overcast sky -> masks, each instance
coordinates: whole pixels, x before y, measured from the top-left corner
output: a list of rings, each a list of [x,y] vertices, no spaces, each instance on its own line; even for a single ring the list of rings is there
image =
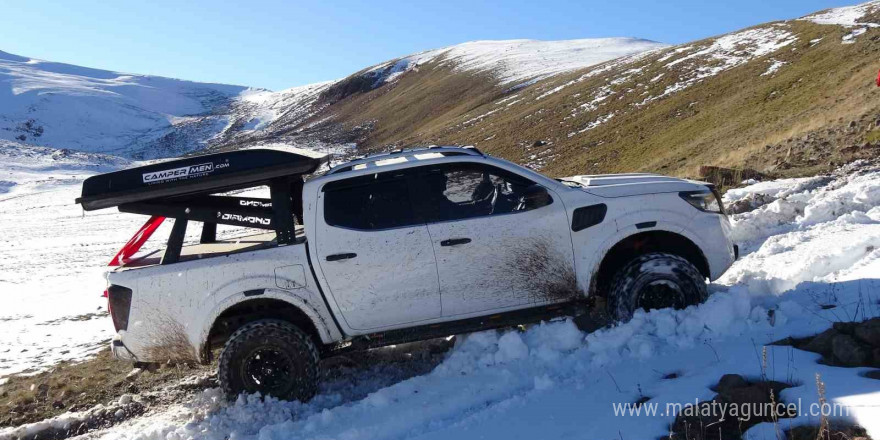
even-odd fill
[[[340,78],[369,65],[411,53],[473,40],[523,38],[549,40],[621,36],[642,38],[674,44],[707,37],[768,21],[799,17],[810,12],[853,3],[833,0],[658,1],[654,0],[508,1],[451,0],[437,1],[243,1],[84,1],[0,0],[0,50],[35,58],[132,73],[153,74],[207,82],[219,82],[279,90],[303,84]]]

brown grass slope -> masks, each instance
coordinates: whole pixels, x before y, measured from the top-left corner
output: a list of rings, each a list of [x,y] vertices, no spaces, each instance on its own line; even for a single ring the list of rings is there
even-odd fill
[[[473,144],[486,151],[522,163],[529,163],[552,175],[606,172],[651,171],[694,176],[697,167],[706,164],[776,170],[780,158],[764,152],[768,146],[827,127],[841,128],[866,115],[880,115],[880,91],[873,85],[880,51],[880,29],[870,29],[853,44],[841,44],[841,38],[850,31],[841,27],[795,21],[784,24],[797,39],[787,46],[703,80],[683,90],[638,107],[646,96],[657,96],[681,79],[665,65],[678,57],[662,61],[675,47],[622,63],[611,62],[609,70],[581,80],[584,75],[603,70],[603,66],[547,80],[511,94],[522,100],[508,107],[511,101],[485,104],[445,124],[430,124],[437,129],[396,136],[374,136],[367,145],[395,144],[411,145],[429,143]],[[811,162],[788,167],[793,173],[814,171],[817,165],[830,164],[832,153],[827,151]],[[604,86],[613,93],[594,109],[572,113]],[[763,75],[773,60],[786,63],[773,74]],[[583,133],[576,133],[612,113],[612,118]],[[541,94],[576,80],[556,93],[537,99]],[[692,44],[698,48],[710,45],[712,39]],[[642,69],[629,77],[622,74],[631,69]],[[498,110],[478,120],[473,118]],[[661,72],[665,76],[651,83]]]
[[[806,174],[829,169],[835,163],[876,154],[880,141],[880,90],[873,85],[880,57],[880,27],[870,27],[850,45],[842,41],[854,28],[794,20],[764,24],[721,36],[620,59],[519,87],[502,86],[489,74],[477,74],[451,68],[441,60],[414,68],[386,84],[375,82],[366,68],[324,91],[311,117],[295,123],[278,122],[253,138],[258,141],[317,139],[326,142],[356,142],[362,152],[432,144],[471,144],[491,154],[529,165],[553,176],[607,172],[652,171],[676,175],[696,175],[699,166],[750,167],[780,175]],[[861,21],[880,24],[880,4]]]
[[[366,148],[387,145],[409,145],[420,142],[429,134],[443,129],[458,117],[492,100],[501,94],[491,76],[468,72],[454,72],[449,68],[438,66],[438,61],[420,67],[418,71],[409,72],[393,83],[362,93],[352,95],[328,108],[334,116],[333,120],[342,123],[345,128],[368,125],[374,127],[359,140]]]

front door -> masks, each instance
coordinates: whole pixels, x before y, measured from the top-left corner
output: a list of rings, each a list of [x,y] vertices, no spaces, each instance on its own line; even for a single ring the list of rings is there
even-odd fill
[[[437,260],[443,316],[478,314],[493,310],[522,308],[570,300],[578,293],[568,221],[564,206],[546,189],[520,176],[498,168],[481,164],[459,163],[428,168],[419,178],[425,195],[419,208],[426,220]]]
[[[405,171],[378,173],[329,183],[324,185],[318,201],[317,255],[317,261],[329,287],[331,296],[348,326],[356,330],[372,330],[417,322],[442,316],[436,263],[427,226],[416,217],[411,201],[409,177]]]

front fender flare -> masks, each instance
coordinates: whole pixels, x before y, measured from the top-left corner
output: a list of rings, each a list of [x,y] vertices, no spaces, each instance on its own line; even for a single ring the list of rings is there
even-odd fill
[[[700,251],[704,260],[707,260],[700,241],[696,236],[687,231],[686,226],[677,222],[657,220],[656,226],[646,229],[639,229],[635,222],[621,225],[616,233],[606,239],[600,244],[596,253],[597,257],[589,264],[590,283],[588,292],[592,293],[595,287],[595,283],[597,279],[597,275],[602,263],[610,250],[616,245],[622,241],[630,237],[640,233],[651,232],[664,232],[679,235],[692,242]]]

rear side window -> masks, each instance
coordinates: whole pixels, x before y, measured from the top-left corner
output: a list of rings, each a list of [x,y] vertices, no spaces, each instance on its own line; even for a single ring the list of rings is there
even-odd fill
[[[327,225],[362,230],[375,230],[402,227],[420,223],[415,216],[410,197],[406,175],[381,173],[329,183],[325,187],[324,218]]]

